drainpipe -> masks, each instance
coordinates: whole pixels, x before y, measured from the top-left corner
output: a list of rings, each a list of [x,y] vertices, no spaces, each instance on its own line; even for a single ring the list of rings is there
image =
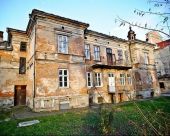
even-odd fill
[[[32,20],[34,27],[34,33],[35,37],[34,42],[34,52],[33,56],[34,54],[33,61],[34,65],[32,66],[34,66],[33,69],[34,67],[33,74],[33,86],[34,84],[33,93],[33,110],[35,107],[35,103],[34,99],[35,99],[36,88],[35,85],[36,87],[35,78],[35,60],[36,50],[35,52],[36,46],[36,21],[34,19],[30,18]]]
[[[33,110],[35,107],[35,97],[36,89],[35,84],[36,86],[35,81],[35,60],[36,50],[35,52],[36,46],[35,48],[36,44],[36,22],[34,22],[35,24],[34,23],[35,27],[34,30],[35,28],[35,33],[34,31],[35,35],[34,48],[34,71],[33,75],[34,79],[34,92],[33,95],[34,93],[33,98]]]

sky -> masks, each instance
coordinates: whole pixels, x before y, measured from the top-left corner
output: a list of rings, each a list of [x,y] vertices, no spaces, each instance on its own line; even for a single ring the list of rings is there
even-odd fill
[[[116,36],[127,40],[127,34],[129,30],[129,25],[127,25],[120,27],[120,23],[115,23],[115,19],[119,16],[121,18],[132,22],[136,22],[140,23],[144,25],[147,22],[154,25],[158,20],[158,18],[148,16],[140,17],[134,14],[135,9],[145,10],[149,9],[151,5],[145,0],[0,0],[0,31],[4,31],[4,39],[7,39],[6,28],[9,27],[22,30],[26,30],[29,18],[29,14],[31,13],[32,9],[37,9],[41,10],[71,19],[76,20],[90,24],[89,29],[106,34]],[[132,28],[136,33],[136,37],[141,40],[146,40],[145,34],[149,31],[133,27]]]

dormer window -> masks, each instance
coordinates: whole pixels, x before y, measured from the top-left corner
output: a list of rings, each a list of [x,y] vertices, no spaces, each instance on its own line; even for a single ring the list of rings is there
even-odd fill
[[[27,44],[25,43],[27,42],[21,42],[20,45],[20,51],[26,51]]]

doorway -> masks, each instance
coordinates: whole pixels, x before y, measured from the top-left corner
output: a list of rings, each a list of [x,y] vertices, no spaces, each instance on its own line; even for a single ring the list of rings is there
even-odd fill
[[[14,89],[15,89],[14,94],[14,106],[21,105],[25,105],[26,103],[26,85],[16,85]]]

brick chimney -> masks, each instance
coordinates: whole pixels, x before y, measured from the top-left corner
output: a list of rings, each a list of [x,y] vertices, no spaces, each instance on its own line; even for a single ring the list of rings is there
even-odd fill
[[[3,40],[3,31],[0,31],[0,42],[4,41]]]

